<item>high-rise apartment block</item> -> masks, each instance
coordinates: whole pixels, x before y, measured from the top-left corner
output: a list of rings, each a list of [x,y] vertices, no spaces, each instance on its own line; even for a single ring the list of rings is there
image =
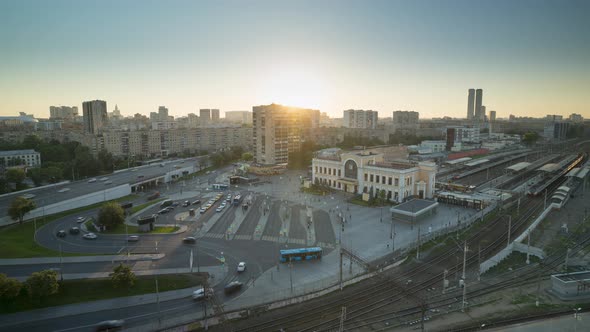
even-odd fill
[[[78,107],[74,106],[71,107],[67,106],[50,106],[50,119],[54,120],[55,119],[60,119],[66,121],[73,121],[74,119],[78,114]]]
[[[419,113],[414,111],[399,111],[393,111],[393,127],[395,134],[404,135],[415,135],[417,130],[419,129]]]
[[[573,122],[583,122],[584,120],[584,119],[581,114],[572,113],[569,117],[568,119]]]
[[[347,128],[355,128],[372,129],[376,129],[377,124],[378,120],[378,112],[370,110],[356,110],[351,109],[343,111],[343,126]]]
[[[253,107],[253,144],[255,152],[255,159],[257,163],[270,165],[271,164],[288,163],[288,157],[290,152],[295,152],[300,150],[302,141],[302,133],[304,129],[315,128],[319,127],[319,120],[320,114],[319,110],[306,109],[275,104],[270,105],[256,106]]]
[[[485,122],[486,120],[486,106],[482,105],[480,108],[480,122]]]
[[[475,120],[483,123],[484,117],[482,113],[483,92],[483,90],[481,89],[477,89],[475,93]]]
[[[98,134],[100,130],[108,124],[107,107],[106,101],[98,100],[89,101],[83,102],[83,111],[84,131],[88,133]]]
[[[491,110],[489,114],[489,121],[491,122],[495,122],[496,120],[496,111]]]
[[[164,106],[159,106],[158,111],[158,115],[159,121],[168,121],[169,119],[169,109]]]
[[[469,89],[468,92],[468,101],[467,114],[467,118],[468,120],[472,120],[474,118],[475,114],[475,89]]]
[[[219,109],[211,109],[211,122],[216,123],[218,123],[220,119],[220,113]]]
[[[201,126],[205,126],[209,125],[211,118],[211,110],[209,109],[200,109],[199,114],[199,118],[200,124]]]
[[[252,112],[248,111],[228,111],[226,112],[225,113],[225,117],[226,121],[243,124],[251,124],[252,122]]]
[[[463,143],[480,143],[480,129],[477,127],[465,127],[453,126],[451,127],[447,127],[446,132],[446,150],[451,151],[455,147],[459,147]]]

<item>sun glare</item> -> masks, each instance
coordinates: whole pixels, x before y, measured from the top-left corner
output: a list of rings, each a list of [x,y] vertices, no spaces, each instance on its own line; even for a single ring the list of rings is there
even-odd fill
[[[292,106],[312,108],[319,109],[323,103],[326,91],[324,83],[320,76],[305,68],[291,66],[287,67],[276,68],[271,71],[260,89],[261,99],[269,103],[275,103]]]

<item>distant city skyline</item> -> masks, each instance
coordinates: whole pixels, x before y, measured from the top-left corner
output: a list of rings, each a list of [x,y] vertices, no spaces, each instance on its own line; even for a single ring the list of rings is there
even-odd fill
[[[274,104],[317,109],[333,117],[341,117],[346,109],[369,109],[379,112],[379,118],[391,117],[395,110],[418,111],[421,118],[444,117],[466,118],[468,88],[485,90],[483,105],[501,119],[510,115],[542,117],[548,114],[568,115],[575,112],[590,119],[590,34],[590,24],[585,16],[590,10],[589,1],[467,1],[307,1],[287,2],[265,1],[188,1],[156,2],[133,0],[123,2],[110,0],[93,3],[68,0],[44,1],[25,0],[0,2],[0,42],[4,49],[0,66],[0,116],[16,115],[20,112],[32,113],[37,117],[49,117],[49,107],[62,105],[82,107],[82,101],[106,100],[110,113],[117,104],[124,117],[139,113],[148,116],[164,104],[175,118],[206,109],[219,109],[222,116],[226,111],[251,110],[253,106]]]

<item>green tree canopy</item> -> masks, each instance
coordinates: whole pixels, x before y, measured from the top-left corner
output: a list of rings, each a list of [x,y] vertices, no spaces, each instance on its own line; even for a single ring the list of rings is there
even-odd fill
[[[118,225],[123,224],[125,220],[125,215],[124,211],[118,203],[114,202],[108,202],[102,206],[99,212],[98,218],[98,222],[103,225],[108,229],[114,228]]]
[[[14,168],[12,169],[8,169],[6,172],[5,176],[8,181],[15,184],[15,185],[19,185],[26,178],[26,174],[25,173],[22,169]]]
[[[253,160],[253,155],[254,154],[250,153],[247,152],[242,154],[242,159],[246,161],[250,161]]]
[[[24,198],[19,196],[14,199],[11,204],[8,211],[9,216],[14,220],[18,220],[22,224],[24,216],[29,212],[35,209],[36,205],[34,201]]]
[[[530,146],[536,143],[536,141],[540,138],[538,133],[536,132],[528,132],[524,134],[522,139],[523,143],[529,146]]]
[[[54,294],[58,292],[59,288],[59,284],[57,278],[57,272],[52,270],[43,270],[45,271],[35,272],[27,279],[26,284],[28,288],[30,295],[35,298],[43,298]]]
[[[23,286],[21,282],[16,279],[9,278],[4,274],[0,273],[0,298],[3,301],[11,301],[15,299],[19,295],[21,290]]]
[[[120,264],[114,268],[113,272],[111,275],[111,280],[115,288],[130,288],[135,284],[136,278],[135,274],[132,272],[130,267],[122,264]]]

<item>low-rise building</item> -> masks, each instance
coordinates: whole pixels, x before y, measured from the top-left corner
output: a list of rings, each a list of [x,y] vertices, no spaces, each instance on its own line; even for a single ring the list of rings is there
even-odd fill
[[[356,194],[369,193],[379,198],[381,191],[387,200],[395,202],[402,202],[411,197],[428,198],[433,198],[434,192],[436,169],[436,164],[431,162],[389,161],[384,160],[383,154],[363,151],[352,151],[348,152],[331,150],[325,151],[320,151],[312,161],[312,180],[314,184],[329,186],[330,188]]]
[[[20,166],[25,165],[31,167],[40,166],[41,162],[40,153],[31,149],[26,150],[20,150],[0,151],[0,165],[7,167],[12,166]]]

